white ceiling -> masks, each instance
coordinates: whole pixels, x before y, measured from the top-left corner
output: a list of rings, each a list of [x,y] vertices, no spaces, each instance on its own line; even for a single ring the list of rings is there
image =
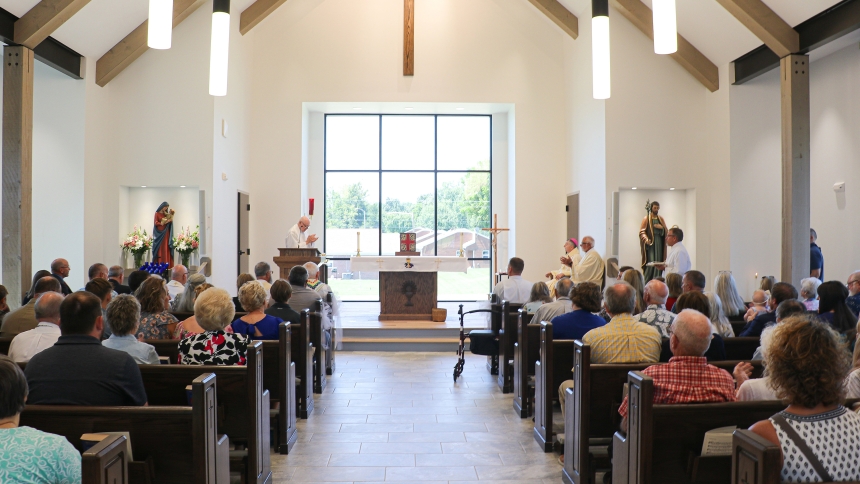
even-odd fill
[[[85,7],[56,31],[52,36],[87,57],[100,57],[146,19],[148,14],[148,0],[91,0]],[[762,43],[714,0],[676,0],[679,32],[715,64],[722,66],[758,46]],[[840,0],[763,0],[789,24],[793,26],[836,4]],[[20,17],[36,4],[39,0],[0,0],[0,7]],[[559,0],[583,22],[590,18],[591,0]],[[255,0],[232,0],[231,9],[235,14],[242,11]],[[651,6],[651,0],[643,0],[647,5]],[[210,8],[208,3],[200,8]],[[525,2],[527,0],[504,0]],[[309,0],[291,0],[296,2]]]

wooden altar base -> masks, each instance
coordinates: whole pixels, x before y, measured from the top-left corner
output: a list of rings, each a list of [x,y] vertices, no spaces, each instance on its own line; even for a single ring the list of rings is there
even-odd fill
[[[378,320],[383,321],[399,321],[412,320],[431,321],[432,309],[436,307],[437,299],[437,272],[380,272],[380,314]]]

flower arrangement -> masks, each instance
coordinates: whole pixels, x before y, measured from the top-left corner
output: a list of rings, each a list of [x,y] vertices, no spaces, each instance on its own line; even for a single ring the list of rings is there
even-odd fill
[[[174,237],[172,241],[174,249],[180,254],[183,265],[188,266],[191,254],[198,250],[199,246],[199,224],[192,233],[189,226],[181,228],[177,236]]]
[[[134,257],[135,268],[141,267],[145,253],[151,249],[153,241],[152,236],[148,235],[146,231],[135,225],[132,232],[127,235],[126,239],[122,242],[121,247],[123,251],[132,253]]]

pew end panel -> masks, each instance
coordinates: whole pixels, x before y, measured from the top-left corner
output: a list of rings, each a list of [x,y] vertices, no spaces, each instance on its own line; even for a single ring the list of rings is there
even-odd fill
[[[781,449],[776,445],[751,431],[739,429],[733,433],[732,464],[732,484],[779,484],[781,468]]]
[[[519,311],[522,309],[522,305],[512,304],[507,301],[502,301],[502,325],[498,334],[499,342],[499,366],[497,382],[504,395],[513,392],[514,381],[514,346],[517,342],[518,332]]]
[[[626,443],[627,459],[626,484],[645,484],[650,481],[653,449],[651,445],[641,445],[645,442],[653,442],[653,420],[652,416],[654,387],[652,378],[639,371],[628,372],[628,405]]]
[[[326,356],[326,375],[332,376],[336,369],[336,360],[335,356],[337,344],[336,336],[337,332],[334,326],[334,321],[332,321],[332,326],[328,331],[330,335],[330,343],[325,352]],[[334,318],[334,299],[332,294],[330,291],[325,298],[329,308],[332,308],[332,318]]]
[[[594,483],[594,471],[589,450],[590,423],[591,417],[591,394],[590,345],[586,344],[579,340],[574,340],[573,347],[574,354],[573,363],[573,373],[574,387],[565,391],[566,395],[560,395],[559,398],[567,398],[564,418],[565,426],[565,462],[563,474],[569,477],[570,482],[577,484]]]
[[[276,433],[276,447],[279,453],[287,455],[297,440],[296,419],[296,365],[292,360],[292,335],[289,323],[284,322],[279,327],[279,341],[264,341],[264,368],[263,388],[268,389],[278,402]]]
[[[82,484],[129,484],[128,469],[128,441],[124,435],[111,435],[104,439],[82,454]]]
[[[538,444],[547,452],[552,451],[554,434],[553,427],[553,402],[557,396],[557,390],[561,382],[572,378],[573,350],[574,340],[553,340],[552,327],[552,322],[541,321],[540,338],[540,357],[535,366],[535,421],[533,434]]]
[[[502,302],[495,301],[491,303],[490,324],[490,329],[494,334],[498,335],[502,328],[503,322]],[[499,369],[499,359],[498,355],[487,356],[487,369],[491,375],[498,375]]]
[[[322,314],[321,309],[322,301],[318,299],[315,304],[315,310],[308,313],[310,341],[314,349],[313,356],[313,370],[312,374],[313,382],[313,393],[317,394],[321,394],[327,385],[326,372],[326,361],[324,331],[322,327]]]
[[[313,363],[314,349],[310,341],[310,329],[308,311],[304,309],[301,313],[301,322],[297,325],[290,325],[291,335],[291,354],[296,366],[296,405],[298,418],[305,419],[313,412],[314,405],[313,390]]]
[[[533,315],[520,309],[517,326],[517,341],[514,345],[513,386],[514,393],[513,408],[522,419],[531,415],[533,411],[534,388],[529,379],[534,376],[534,364],[539,356],[539,341],[540,325],[531,324]]]

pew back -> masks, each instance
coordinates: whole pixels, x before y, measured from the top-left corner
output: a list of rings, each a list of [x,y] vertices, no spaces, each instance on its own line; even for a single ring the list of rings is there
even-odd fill
[[[539,342],[540,332],[540,325],[531,323],[533,316],[521,309],[518,312],[517,335],[517,341],[514,345],[514,354],[513,385],[514,389],[513,408],[519,414],[520,418],[527,418],[533,411],[533,404],[534,389],[530,384],[530,377],[534,376],[535,363],[539,357],[539,345],[534,342]]]
[[[278,409],[277,436],[277,448],[280,453],[288,454],[297,439],[296,422],[296,394],[295,371],[296,365],[292,362],[291,347],[291,336],[289,323],[284,322],[279,325],[279,341],[263,341],[263,387],[268,390],[280,404]]]
[[[499,342],[499,367],[497,383],[504,394],[513,392],[514,366],[514,347],[517,342],[518,333],[517,326],[519,319],[519,312],[522,308],[522,305],[509,303],[508,301],[502,301],[502,325],[498,334]]]
[[[290,325],[291,337],[291,354],[296,366],[296,409],[298,418],[307,419],[314,409],[313,386],[313,372],[314,348],[311,343],[311,335],[308,312],[304,309],[301,313],[300,323]]]
[[[125,435],[111,435],[83,453],[81,465],[82,484],[128,484],[129,480],[127,463],[128,457],[128,443]]]

